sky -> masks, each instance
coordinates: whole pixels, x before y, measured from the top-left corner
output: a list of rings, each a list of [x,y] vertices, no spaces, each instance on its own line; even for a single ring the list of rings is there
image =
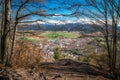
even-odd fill
[[[98,11],[91,7],[90,6],[86,7],[85,6],[83,7],[79,5],[83,4],[81,5],[85,4],[86,6],[85,0],[44,0],[44,2],[32,2],[28,4],[25,7],[28,9],[26,10],[23,9],[23,11],[20,15],[22,14],[23,15],[27,13],[29,12],[27,11],[33,11],[33,12],[39,9],[38,8],[42,9],[40,10],[42,11],[46,11],[42,13],[49,14],[60,15],[58,16],[48,16],[46,17],[34,15],[30,16],[28,20],[27,18],[22,21],[33,21],[40,20],[39,23],[44,24],[47,22],[48,23],[58,24],[73,23],[78,23],[78,22],[82,23],[86,23],[91,24],[91,21],[95,22],[94,21],[96,20],[92,19],[91,19],[87,17],[86,17],[81,14],[82,12],[90,14],[89,13],[89,11],[85,10],[88,8],[92,10],[94,12],[98,14],[99,14]],[[21,0],[13,0],[15,1],[14,4],[17,5],[15,4],[19,5],[20,1]],[[13,7],[13,14],[17,8],[18,9],[17,7]],[[75,16],[62,16],[65,15],[69,15],[72,14],[77,15]],[[101,19],[103,18],[105,17],[101,17]],[[21,1],[26,1],[24,0],[23,0]],[[102,1],[100,0],[99,0],[97,1]],[[15,16],[13,15],[12,15],[13,17]],[[115,0],[117,1],[119,0]],[[74,14],[75,13],[77,14]]]
[[[42,9],[47,11],[45,12],[49,14],[61,15],[61,16],[57,16],[45,17],[35,16],[37,15],[31,16],[31,20],[39,20],[37,19],[47,20],[45,21],[49,20],[50,22],[55,21],[63,21],[70,22],[71,21],[72,22],[78,19],[78,18],[70,16],[62,16],[62,15],[66,14],[64,15],[69,15],[75,12],[76,9],[76,7],[74,7],[75,9],[67,9],[71,7],[71,5],[76,4],[80,2],[84,3],[84,0],[45,0],[45,3],[44,1]],[[38,5],[40,4],[36,4],[34,5]]]

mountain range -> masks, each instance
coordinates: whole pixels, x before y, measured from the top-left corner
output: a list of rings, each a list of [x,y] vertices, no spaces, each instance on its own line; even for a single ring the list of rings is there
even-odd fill
[[[76,22],[72,23],[68,22],[69,23],[61,22],[60,23],[58,22],[57,24],[53,23],[48,23],[46,22],[47,23],[38,20],[37,21],[33,21],[25,22],[20,23],[17,29],[20,30],[35,30],[50,31],[77,31],[92,32],[97,31],[99,30],[93,27],[95,26],[89,23],[82,22],[80,23]],[[120,27],[118,27],[119,32],[120,31]]]

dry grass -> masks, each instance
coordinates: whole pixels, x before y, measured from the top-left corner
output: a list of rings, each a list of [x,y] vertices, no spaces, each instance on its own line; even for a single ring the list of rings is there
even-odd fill
[[[52,63],[46,63],[45,65],[45,63],[40,66],[42,67],[46,67],[47,71],[46,76],[48,80],[111,80],[107,78],[106,77],[107,74],[105,74],[95,69],[90,65],[82,63],[77,62],[69,59],[62,59],[57,61],[56,61]]]
[[[26,67],[32,65],[38,64],[43,61],[44,61],[44,57],[43,59],[44,54],[42,50],[43,49],[40,49],[36,46],[30,42],[26,41],[17,41],[15,47],[15,49],[12,62],[13,67]]]

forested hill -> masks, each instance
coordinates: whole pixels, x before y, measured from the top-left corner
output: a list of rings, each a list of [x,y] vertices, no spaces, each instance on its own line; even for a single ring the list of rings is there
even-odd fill
[[[88,24],[76,23],[69,23],[67,24],[26,24],[28,25],[25,24],[18,26],[18,30],[36,30],[49,31],[77,31],[90,32],[94,32],[99,30],[93,26],[95,25]],[[119,32],[120,30],[120,25],[118,28]]]
[[[38,30],[51,31],[88,31],[86,32],[92,31],[92,32],[97,30],[91,26],[93,25],[88,24],[74,23],[69,23],[67,24],[36,24],[26,25],[22,25],[22,27],[20,26],[19,25],[18,30]]]

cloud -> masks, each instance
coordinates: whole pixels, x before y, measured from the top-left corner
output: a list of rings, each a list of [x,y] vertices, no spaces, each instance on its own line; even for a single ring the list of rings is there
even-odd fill
[[[90,19],[86,18],[80,18],[76,20],[53,20],[49,19],[45,21],[48,23],[53,24],[64,24],[73,23],[77,23],[88,24],[92,24]]]
[[[86,18],[80,18],[76,20],[74,20],[70,19],[72,20],[69,20],[65,19],[67,20],[54,19],[47,19],[43,21],[39,20],[34,21],[30,23],[22,23],[25,24],[55,24],[59,25],[63,24],[74,23],[72,24],[76,23],[87,24],[92,24],[92,22],[97,22],[94,20],[91,21],[90,19]],[[60,14],[55,14],[58,15]]]
[[[41,21],[38,23],[43,24],[43,23],[46,24],[44,23],[53,24],[59,24],[57,25],[63,24],[74,23],[72,24],[77,23],[88,24],[92,24],[90,19],[86,18],[80,18],[76,20],[56,20],[58,19],[54,20],[50,19],[44,20],[46,21],[42,23]]]
[[[51,17],[56,18],[62,18],[64,16],[60,14],[55,14],[55,15]]]

